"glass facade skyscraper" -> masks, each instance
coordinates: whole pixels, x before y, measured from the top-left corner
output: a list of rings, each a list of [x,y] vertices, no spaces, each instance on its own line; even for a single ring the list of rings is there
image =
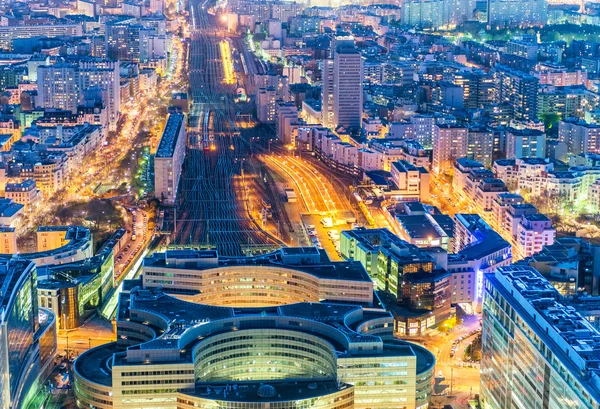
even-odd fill
[[[28,387],[36,380],[43,368],[53,357],[56,346],[55,334],[48,338],[45,334],[54,334],[55,319],[50,312],[46,310],[43,325],[40,325],[37,296],[37,274],[35,264],[31,261],[19,259],[5,259],[0,262],[0,277],[2,284],[0,295],[1,320],[0,325],[0,409],[21,407],[23,397],[28,391]],[[40,339],[44,339],[44,352],[40,355]]]
[[[481,364],[481,396],[484,409],[542,408],[555,409],[597,409],[600,404],[600,381],[597,356],[600,349],[600,333],[572,307],[562,303],[559,292],[540,274],[532,266],[513,266],[497,268],[495,274],[487,274],[483,302],[482,357]]]

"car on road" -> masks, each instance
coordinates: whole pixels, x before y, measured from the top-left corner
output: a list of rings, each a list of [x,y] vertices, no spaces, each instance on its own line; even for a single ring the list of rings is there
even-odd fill
[[[325,228],[329,228],[333,227],[333,222],[331,218],[329,217],[328,217],[320,220],[320,222]]]

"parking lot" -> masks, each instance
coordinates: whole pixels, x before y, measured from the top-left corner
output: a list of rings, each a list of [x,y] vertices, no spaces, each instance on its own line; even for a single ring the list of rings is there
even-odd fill
[[[353,225],[345,223],[338,225],[333,225],[333,219],[331,224],[321,222],[324,219],[328,219],[325,215],[303,214],[302,217],[303,223],[312,245],[322,248],[326,251],[332,261],[336,261],[343,260],[339,253],[339,241],[340,235],[343,230],[349,230],[353,228]]]

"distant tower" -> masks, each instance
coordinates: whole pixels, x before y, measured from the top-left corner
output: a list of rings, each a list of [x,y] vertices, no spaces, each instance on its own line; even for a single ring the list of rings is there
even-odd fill
[[[362,114],[363,92],[362,57],[356,48],[353,43],[349,44],[346,41],[342,42],[337,42],[334,51],[334,101],[334,119],[335,127],[354,128],[360,129],[362,124]]]
[[[327,59],[322,61],[322,81],[321,100],[322,110],[321,108],[322,116],[322,126],[329,128],[334,128],[334,76],[334,65],[333,60]]]

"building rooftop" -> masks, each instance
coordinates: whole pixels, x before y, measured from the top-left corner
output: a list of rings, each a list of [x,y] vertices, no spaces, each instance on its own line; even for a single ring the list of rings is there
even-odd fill
[[[330,261],[325,252],[318,251],[315,247],[302,247],[300,248],[288,248],[261,256],[253,257],[231,258],[219,256],[216,250],[169,250],[163,253],[157,252],[144,259],[144,267],[158,267],[174,269],[190,269],[201,270],[223,266],[268,266],[286,268],[304,272],[323,279],[333,279],[363,281],[371,281],[363,266],[359,262],[345,261]],[[300,262],[290,262],[292,256],[303,255]]]
[[[454,166],[460,169],[463,169],[468,172],[470,169],[477,168],[484,168],[483,164],[479,162],[465,157],[466,158],[461,158],[457,159]]]
[[[234,388],[231,383],[227,384],[222,384],[214,383],[197,385],[195,392],[190,394],[199,397],[219,401],[225,400],[235,402],[252,402],[258,404],[262,401],[267,402],[281,402],[296,401],[320,397],[325,395],[332,394],[350,387],[350,385],[343,383],[339,383],[333,380],[320,380],[317,382],[309,381],[301,381],[274,380],[266,382],[235,382]]]
[[[5,198],[0,198],[0,217],[6,217],[10,218],[14,216],[21,211],[24,207],[24,205],[15,202],[11,199]]]
[[[547,159],[543,158],[531,157],[526,157],[522,158],[519,158],[519,164],[536,165],[549,165],[550,163]]]
[[[516,159],[500,159],[493,162],[499,166],[515,166],[516,164]]]
[[[416,166],[411,163],[404,160],[400,160],[392,163],[391,166],[400,172],[417,171],[418,171],[425,174],[429,172],[423,167],[420,167]]]
[[[486,275],[486,279],[492,284],[533,330],[540,340],[551,352],[567,369],[569,373],[586,391],[594,401],[600,401],[600,332],[573,307],[562,302],[562,298],[556,289],[534,267],[513,265],[498,268],[495,273]]]
[[[36,182],[32,179],[26,179],[21,182],[17,183],[18,182],[12,183],[7,183],[6,186],[5,190],[10,192],[11,191],[26,191],[30,190],[35,189],[36,185]]]
[[[442,236],[426,215],[397,215],[396,218],[411,239],[422,238],[441,238]]]
[[[93,381],[105,386],[112,386],[112,376],[111,363],[114,354],[123,352],[123,350],[117,347],[117,342],[111,342],[91,349],[84,352],[80,355],[81,359],[77,359],[74,364],[74,371],[85,378],[93,380]]]
[[[449,238],[454,236],[454,221],[450,215],[442,214],[435,214],[431,216],[434,220],[435,220],[439,227],[441,227]]]
[[[475,260],[494,253],[508,249],[510,254],[512,251],[512,247],[510,243],[505,240],[497,233],[491,229],[484,229],[479,231],[477,235],[478,241],[464,248],[458,253],[463,259],[470,260]]]
[[[156,158],[168,158],[172,156],[180,133],[181,127],[185,126],[184,123],[184,115],[180,113],[170,113],[162,135],[156,154]]]
[[[354,343],[381,342],[379,337],[351,330],[350,323],[364,322],[376,318],[394,319],[388,311],[371,309],[368,318],[364,318],[362,307],[354,305],[326,303],[299,303],[276,306],[242,308],[214,306],[184,301],[167,295],[159,290],[155,291],[135,288],[126,296],[130,299],[128,303],[119,302],[118,320],[135,319],[139,311],[159,317],[163,322],[164,332],[154,339],[141,344],[137,348],[145,350],[186,349],[189,342],[197,342],[196,337],[190,339],[190,333],[194,333],[198,327],[203,326],[212,333],[221,332],[228,322],[236,322],[253,318],[257,322],[261,320],[275,322],[275,317],[292,317],[321,323],[331,327],[343,337],[327,338],[343,356],[349,345]],[[136,311],[132,315],[129,311]]]
[[[545,214],[537,213],[533,214],[527,214],[523,215],[523,218],[529,221],[545,221],[549,222],[551,220]]]
[[[455,215],[456,220],[464,226],[471,232],[473,232],[478,229],[490,229],[490,227],[483,219],[480,215],[476,214],[466,214],[463,213]]]
[[[549,175],[556,178],[561,179],[575,179],[579,176],[577,172],[566,171],[562,171],[556,172],[557,171],[553,172],[549,172]]]
[[[20,258],[12,258],[0,260],[0,310],[2,310],[2,316],[7,312],[3,311],[10,302],[12,296],[14,291],[20,289],[16,287],[20,280],[25,277],[24,272],[29,268],[34,266],[31,261]]]
[[[389,185],[389,180],[391,177],[391,173],[387,171],[379,170],[372,170],[374,171],[369,171],[365,172],[365,174],[373,183],[374,184],[378,186],[385,186]]]
[[[527,128],[521,129],[510,128],[510,133],[516,136],[538,136],[544,134],[544,132],[540,131],[540,130]]]
[[[92,238],[91,231],[87,228],[80,226],[39,226],[37,232],[65,232],[65,238],[69,240],[68,243],[61,247],[45,251],[26,253],[21,253],[20,257],[30,260],[35,260],[47,257],[53,257],[57,264],[60,262],[71,261],[71,257],[78,251],[84,251],[92,246]],[[13,255],[5,254],[0,254],[0,259],[10,257]]]

